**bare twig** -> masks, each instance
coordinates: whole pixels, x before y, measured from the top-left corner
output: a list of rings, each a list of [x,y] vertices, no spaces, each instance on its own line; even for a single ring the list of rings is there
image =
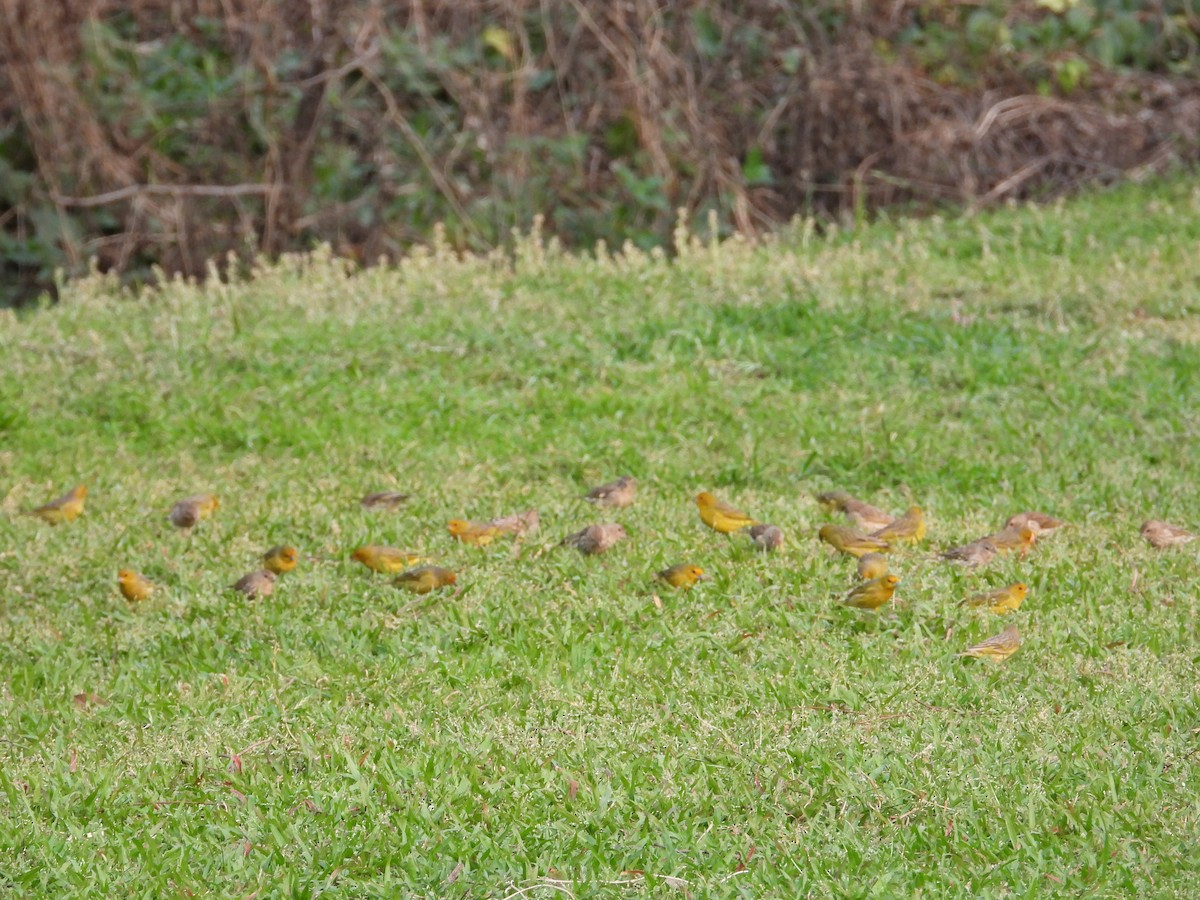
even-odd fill
[[[63,196],[56,193],[52,195],[55,202],[64,206],[83,207],[93,207],[117,202],[142,195],[189,196],[231,197],[255,194],[264,195],[277,190],[277,185],[248,183],[233,185],[190,185],[136,184],[101,194],[88,197],[77,197]]]

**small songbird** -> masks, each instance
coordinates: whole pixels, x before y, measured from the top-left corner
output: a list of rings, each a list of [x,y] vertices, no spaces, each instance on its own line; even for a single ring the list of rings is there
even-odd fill
[[[688,564],[677,564],[656,573],[655,577],[677,588],[688,590],[698,582],[706,579],[702,567]]]
[[[28,514],[36,517],[50,524],[55,525],[75,520],[83,512],[88,490],[86,486],[81,484],[76,486],[65,494],[37,508],[30,510]]]
[[[999,614],[1003,614],[1014,611],[1020,607],[1027,596],[1028,588],[1025,583],[1016,583],[1005,587],[972,596],[960,601],[960,605],[975,607],[987,607],[989,611]]]
[[[1030,511],[1011,516],[1005,525],[1005,529],[1018,529],[1022,527],[1028,527],[1034,530],[1039,537],[1059,529],[1065,525],[1064,521],[1042,513]]]
[[[622,476],[616,480],[594,488],[583,499],[600,507],[615,508],[623,508],[632,504],[636,494],[636,482],[631,476]]]
[[[360,501],[362,507],[369,509],[378,509],[395,510],[409,498],[410,494],[390,491],[368,493]]]
[[[1179,526],[1173,525],[1164,521],[1148,520],[1140,528],[1140,535],[1154,547],[1160,549],[1187,543],[1196,539],[1196,535]]]
[[[769,524],[757,524],[750,527],[749,532],[750,539],[761,549],[767,551],[773,551],[778,549],[784,544],[784,534],[779,527]]]
[[[1003,661],[1013,654],[1021,646],[1021,638],[1016,625],[1010,625],[1000,633],[970,647],[957,655],[965,657],[981,658],[996,662]]]
[[[278,575],[291,571],[296,567],[298,559],[298,552],[295,547],[288,545],[280,545],[271,548],[263,554],[262,559],[264,568]]]
[[[427,558],[418,553],[387,546],[371,545],[366,545],[358,548],[351,554],[351,558],[375,572],[390,574],[398,573],[420,562],[424,562]]]
[[[852,525],[866,532],[876,531],[891,524],[894,518],[882,510],[856,498],[843,491],[834,491],[816,495],[817,502],[826,509],[843,513]]]
[[[888,574],[880,577],[864,581],[853,588],[843,601],[845,605],[856,608],[875,610],[891,600],[895,590],[900,581],[899,577],[893,574]]]
[[[695,498],[701,518],[705,525],[723,534],[730,534],[759,523],[744,512],[716,499],[710,492],[701,492]]]
[[[825,525],[820,528],[818,534],[819,538],[839,551],[856,557],[860,557],[868,553],[887,553],[891,546],[885,541],[864,534],[857,529],[845,526],[831,525]]]
[[[880,578],[888,572],[889,566],[887,559],[883,554],[871,552],[863,555],[858,559],[857,572],[859,578],[865,580]]]
[[[1036,539],[1037,534],[1035,530],[1027,526],[1022,526],[1018,528],[1007,528],[986,538],[995,548],[998,552],[1003,553],[1019,550],[1023,558]]]
[[[520,537],[538,530],[540,519],[537,509],[531,509],[523,513],[494,518],[487,524],[501,532],[510,533]]]
[[[481,522],[470,520],[453,519],[448,522],[448,532],[457,540],[468,545],[479,546],[487,546],[504,532],[489,522]]]
[[[612,523],[589,526],[568,536],[561,541],[561,545],[573,546],[585,555],[599,554],[604,552],[623,539],[627,538],[627,533],[621,525]]]
[[[275,589],[276,574],[266,569],[254,571],[245,575],[232,585],[232,589],[237,591],[249,598],[263,597],[271,595]]]
[[[436,589],[455,584],[457,579],[456,573],[448,569],[436,566],[423,566],[401,572],[394,581],[396,585],[417,594],[427,594]]]
[[[209,493],[186,497],[176,502],[172,507],[169,513],[169,520],[176,527],[182,529],[189,529],[195,526],[199,521],[211,517],[219,506],[219,501],[216,495]]]
[[[997,548],[989,539],[985,538],[964,545],[947,549],[940,554],[941,558],[950,561],[963,563],[969,567],[974,568],[989,563],[996,556]]]
[[[874,532],[869,536],[886,541],[890,544],[905,543],[918,543],[926,536],[926,525],[921,507],[911,506],[904,515],[886,526]]]
[[[148,599],[154,591],[155,585],[138,572],[128,569],[121,569],[118,573],[118,585],[121,593],[129,602],[140,602]]]

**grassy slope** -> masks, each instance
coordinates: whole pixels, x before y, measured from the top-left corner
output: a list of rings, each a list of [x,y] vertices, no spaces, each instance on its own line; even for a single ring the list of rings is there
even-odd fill
[[[245,283],[120,299],[100,281],[70,288],[59,307],[0,322],[0,881],[28,895],[365,895],[496,896],[558,876],[525,896],[625,896],[685,885],[695,895],[1022,895],[1053,891],[1188,893],[1200,871],[1196,551],[1153,553],[1135,535],[1148,514],[1200,524],[1200,188],[1182,181],[965,220],[880,225],[824,240],[795,232],[769,247],[690,247],[676,265],[638,254],[598,261],[559,256],[529,243],[515,266],[434,255],[348,277],[332,262],[284,263]],[[982,534],[1022,507],[1044,509],[1076,523],[1031,554],[971,576],[931,561],[925,550],[899,554],[900,602],[877,617],[834,608],[853,571],[811,538],[822,518],[809,493],[844,486],[894,509],[916,499],[928,510],[935,547]],[[367,540],[425,547],[461,571],[462,597],[414,602],[345,560],[348,549]],[[1001,668],[956,660],[954,653],[1000,625],[953,605],[965,592],[1018,579],[1030,582],[1022,651]],[[642,478],[643,501],[619,515],[633,539],[601,559],[546,548],[596,516],[575,498],[589,485],[627,471]],[[700,527],[690,496],[706,486],[784,528],[792,538],[784,554],[764,560]],[[485,517],[531,506],[542,511],[543,533],[518,552],[452,547],[443,525],[453,515]],[[222,591],[267,544],[288,540],[315,557],[263,602],[243,603]],[[54,530],[17,513],[80,480],[93,491],[83,520]],[[172,498],[211,487],[223,498],[218,517],[185,539],[164,523]],[[703,564],[715,579],[689,595],[650,595],[647,573],[681,559]],[[166,587],[152,604],[130,610],[115,592],[114,571],[134,565]],[[411,487],[417,496],[400,515],[368,515],[354,503],[364,490]],[[95,692],[108,704],[77,708],[76,693]]]

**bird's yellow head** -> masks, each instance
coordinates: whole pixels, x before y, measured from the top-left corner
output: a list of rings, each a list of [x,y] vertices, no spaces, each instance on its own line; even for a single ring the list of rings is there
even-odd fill
[[[279,552],[279,557],[284,561],[290,563],[295,562],[298,557],[298,551],[293,546],[284,546]]]
[[[123,582],[127,582],[137,578],[136,573],[132,570],[126,569],[122,569],[117,572],[118,581]]]
[[[816,495],[816,500],[823,508],[833,510],[839,509],[848,495],[840,491],[834,491],[821,493]]]
[[[1024,597],[1028,591],[1028,586],[1024,583],[1018,583],[1013,585],[1012,590],[1018,595]]]
[[[444,575],[443,579],[446,584],[455,584],[457,580],[457,576],[453,571],[449,571]]]
[[[923,510],[918,506],[914,505],[909,507],[906,514],[911,517],[915,518],[923,515]]]
[[[85,499],[88,493],[88,489],[86,485],[77,485],[71,492],[71,496],[77,499]]]
[[[882,578],[883,583],[892,588],[896,587],[900,582],[900,578],[893,574],[888,574]]]
[[[351,558],[356,561],[365,563],[371,556],[370,550],[366,547],[357,548],[352,554]]]
[[[818,535],[820,539],[829,542],[833,535],[837,533],[834,525],[824,525],[819,530]]]
[[[708,492],[701,492],[694,497],[697,504],[702,507],[710,507],[715,505],[716,501],[715,496]]]
[[[689,577],[694,580],[703,580],[705,576],[704,571],[701,567],[693,565],[687,567],[686,572]]]
[[[453,535],[459,535],[464,534],[470,531],[470,525],[467,521],[459,519],[451,519],[447,525],[448,531]]]

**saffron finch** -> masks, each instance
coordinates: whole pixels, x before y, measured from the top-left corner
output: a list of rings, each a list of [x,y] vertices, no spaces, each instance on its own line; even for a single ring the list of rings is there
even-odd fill
[[[1055,531],[1067,524],[1064,521],[1042,513],[1030,511],[1011,516],[1005,525],[1005,529],[1027,527],[1032,528],[1039,535]]]
[[[612,523],[589,526],[564,538],[560,545],[573,546],[586,556],[605,552],[618,542],[627,538],[627,533],[621,525]]]
[[[118,585],[121,593],[129,602],[140,602],[148,599],[154,591],[154,585],[143,575],[133,570],[127,569],[121,569],[118,573]]]
[[[623,508],[632,504],[636,494],[636,482],[631,476],[623,476],[613,481],[599,486],[591,490],[584,498],[588,502],[592,503],[600,507],[613,508]]]
[[[852,525],[867,532],[876,531],[891,524],[894,518],[882,510],[856,498],[843,491],[834,491],[816,495],[817,502],[826,509],[843,513]]]
[[[468,545],[479,546],[486,546],[503,533],[501,529],[489,522],[480,522],[469,520],[453,519],[448,522],[448,532],[457,540]]]
[[[425,561],[426,557],[414,552],[387,546],[371,545],[366,545],[356,549],[351,555],[352,559],[362,564],[373,571],[388,574],[399,573],[413,565]]]
[[[1179,526],[1170,524],[1164,521],[1150,520],[1141,525],[1140,535],[1154,547],[1160,549],[1187,543],[1196,539],[1196,535]]]
[[[701,518],[705,525],[723,534],[730,534],[757,524],[757,521],[738,509],[718,500],[710,492],[701,492],[695,498]]]
[[[83,512],[88,489],[84,484],[76,486],[65,494],[37,508],[30,510],[28,514],[36,517],[52,525],[73,521]]]
[[[926,525],[921,507],[911,506],[904,515],[886,526],[874,532],[871,536],[878,539],[886,541],[890,544],[903,543],[917,543],[924,539],[926,532]]]
[[[288,545],[279,545],[271,548],[263,554],[262,560],[264,568],[278,575],[291,571],[296,567],[298,559],[298,552],[295,547]]]
[[[701,567],[688,564],[677,564],[656,573],[656,578],[665,582],[673,587],[688,590],[698,582],[705,579],[704,571]]]
[[[880,577],[864,581],[853,588],[843,601],[845,605],[856,608],[875,610],[891,600],[895,590],[900,581],[899,577],[893,574],[887,574]]]
[[[422,566],[401,572],[394,581],[396,585],[417,594],[427,594],[436,589],[455,584],[457,579],[456,573],[448,569],[436,566]]]
[[[845,526],[831,525],[825,525],[820,528],[818,534],[819,538],[839,551],[856,557],[860,557],[868,553],[885,553],[890,549],[890,545],[885,541],[864,534],[857,529]]]
[[[275,589],[276,574],[266,569],[261,569],[246,574],[231,587],[249,598],[263,597],[271,595]]]
[[[1023,583],[1016,583],[1011,585],[988,592],[975,595],[965,599],[959,604],[974,607],[985,607],[993,613],[1002,614],[1014,611],[1020,607],[1027,595],[1028,591],[1027,585]]]
[[[888,572],[889,565],[885,555],[873,552],[862,555],[859,559],[857,567],[858,578],[865,580],[880,578]]]
[[[1023,558],[1036,539],[1037,534],[1035,530],[1027,526],[1022,526],[1018,528],[1007,528],[990,536],[986,539],[1001,553],[1006,553],[1018,549]]]
[[[751,527],[748,532],[751,540],[760,548],[765,551],[773,551],[778,549],[784,544],[784,536],[782,530],[775,525],[767,524],[756,524]]]
[[[958,655],[966,657],[981,658],[996,662],[1003,661],[1013,654],[1021,646],[1021,638],[1016,625],[1010,625],[1000,633],[970,647]]]
[[[537,530],[541,521],[537,509],[531,509],[523,513],[499,517],[491,520],[488,524],[499,531],[513,534],[517,536],[522,536]]]
[[[189,529],[195,526],[199,521],[211,517],[219,506],[219,500],[213,493],[195,495],[181,499],[174,504],[169,513],[169,520],[176,528]]]
[[[368,493],[360,501],[362,507],[369,509],[378,509],[395,510],[409,498],[410,494],[389,491]]]

